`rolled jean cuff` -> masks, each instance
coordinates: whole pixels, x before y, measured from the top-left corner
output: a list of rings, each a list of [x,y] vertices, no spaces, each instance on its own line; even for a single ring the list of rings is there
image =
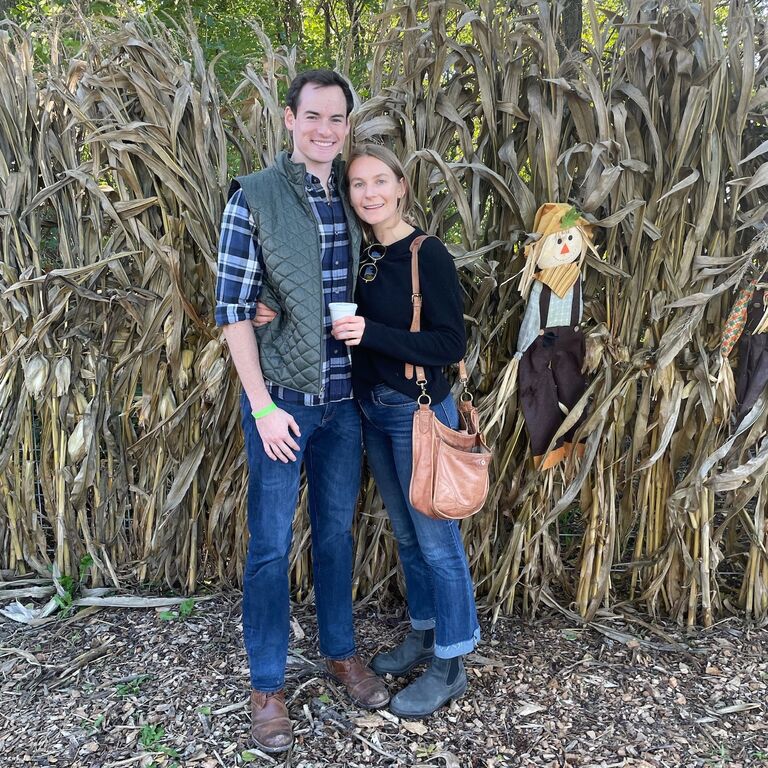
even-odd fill
[[[321,648],[320,651],[321,655],[325,658],[334,661],[341,661],[349,659],[356,655],[356,648],[353,646],[352,650],[339,654],[331,654],[325,653]]]
[[[411,627],[415,630],[425,630],[434,629],[436,623],[434,618],[428,619],[418,619],[410,618]]]
[[[435,644],[434,651],[434,655],[438,658],[448,659],[465,655],[473,651],[477,645],[480,639],[480,629],[476,628],[470,640],[462,641],[445,646]]]
[[[283,689],[285,685],[284,680],[277,688],[272,685],[262,685],[254,684],[254,680],[251,680],[251,689],[263,693],[275,693]]]

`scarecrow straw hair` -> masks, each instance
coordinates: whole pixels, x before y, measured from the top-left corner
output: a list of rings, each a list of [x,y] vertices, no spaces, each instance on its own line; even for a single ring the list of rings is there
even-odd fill
[[[588,42],[570,54],[556,38],[558,5],[542,4],[521,18],[491,0],[473,11],[452,3],[387,2],[379,19],[364,102],[354,116],[355,141],[385,138],[409,165],[419,226],[446,239],[460,269],[469,321],[468,367],[496,455],[495,481],[485,510],[461,526],[478,592],[492,613],[571,603],[587,619],[623,600],[686,624],[709,624],[732,608],[763,622],[768,615],[767,441],[764,408],[735,436],[726,417],[734,393],[726,378],[718,378],[718,339],[733,293],[749,265],[750,229],[765,216],[763,140],[767,65],[752,6],[735,0],[720,25],[711,4],[650,5],[631,0],[616,25],[590,0],[584,5]],[[0,568],[46,572],[52,561],[71,575],[88,552],[94,584],[152,580],[190,591],[202,584],[236,584],[241,577],[246,546],[246,472],[238,410],[240,387],[218,330],[212,324],[217,231],[230,175],[270,163],[286,140],[279,94],[296,72],[297,52],[277,48],[257,29],[264,56],[248,67],[233,94],[224,93],[193,32],[181,42],[156,19],[125,16],[118,21],[70,19],[66,46],[53,20],[35,38],[7,21],[0,26],[0,171],[3,254],[0,278]],[[543,477],[532,471],[509,367],[522,307],[512,281],[524,266],[520,244],[541,202],[568,199],[596,220],[599,255],[587,254],[585,292],[590,389],[567,417],[564,430],[588,407],[585,459]],[[366,476],[356,523],[355,597],[373,595],[398,582],[395,547],[377,494]],[[294,595],[301,600],[312,594],[305,490],[301,491],[289,562]],[[48,63],[36,58],[35,49],[51,51]]]

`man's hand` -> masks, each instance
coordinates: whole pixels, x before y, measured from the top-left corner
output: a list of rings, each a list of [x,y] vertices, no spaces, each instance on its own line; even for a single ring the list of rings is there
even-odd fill
[[[344,341],[347,346],[352,346],[359,345],[363,336],[365,329],[365,319],[361,316],[356,315],[338,319],[332,326],[332,334],[337,340]]]
[[[258,301],[256,311],[256,315],[251,322],[256,327],[260,327],[272,321],[278,314],[264,303]]]
[[[293,451],[299,451],[300,447],[291,435],[291,431],[296,437],[300,437],[300,429],[292,415],[279,408],[255,421],[258,433],[261,438],[266,455],[273,460],[279,460],[284,463],[291,461],[296,461],[296,456]]]

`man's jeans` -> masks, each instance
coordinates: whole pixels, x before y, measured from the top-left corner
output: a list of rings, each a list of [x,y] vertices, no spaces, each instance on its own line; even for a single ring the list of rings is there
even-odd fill
[[[370,397],[358,401],[363,415],[363,436],[368,460],[392,525],[405,578],[411,623],[414,629],[435,628],[435,655],[441,658],[450,658],[472,652],[480,636],[471,579],[457,522],[432,519],[415,510],[408,501],[412,462],[412,421],[417,405],[414,400],[385,385],[376,385]],[[458,414],[453,399],[450,395],[441,403],[431,407],[441,422],[454,428],[458,425]]]
[[[317,406],[293,405],[274,398],[277,406],[294,416],[302,435],[294,438],[301,448],[296,461],[285,464],[266,457],[247,398],[243,393],[241,400],[242,420],[250,473],[248,491],[248,522],[250,537],[243,585],[243,619],[244,641],[249,660],[252,688],[269,693],[283,688],[289,636],[289,600],[288,559],[303,459],[308,483],[308,506],[311,525],[312,558],[320,653],[331,659],[346,659],[355,653],[352,613],[352,544],[351,526],[359,488],[362,450],[359,412],[353,399]]]

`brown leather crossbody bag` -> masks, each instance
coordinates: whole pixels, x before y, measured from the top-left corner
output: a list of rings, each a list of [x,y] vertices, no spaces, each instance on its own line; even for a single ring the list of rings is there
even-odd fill
[[[421,394],[418,398],[419,408],[414,414],[412,437],[413,458],[409,495],[412,506],[429,517],[448,520],[468,517],[479,511],[485,503],[489,488],[489,472],[492,454],[479,428],[478,413],[467,387],[468,377],[464,360],[459,363],[461,381],[464,388],[458,403],[461,429],[455,430],[442,424],[430,408],[431,399],[427,392],[427,382],[423,366],[405,365],[405,378],[412,379],[415,371]],[[427,236],[418,236],[411,245],[411,267],[413,316],[410,331],[420,331],[420,317],[422,301],[418,267],[418,250]]]

